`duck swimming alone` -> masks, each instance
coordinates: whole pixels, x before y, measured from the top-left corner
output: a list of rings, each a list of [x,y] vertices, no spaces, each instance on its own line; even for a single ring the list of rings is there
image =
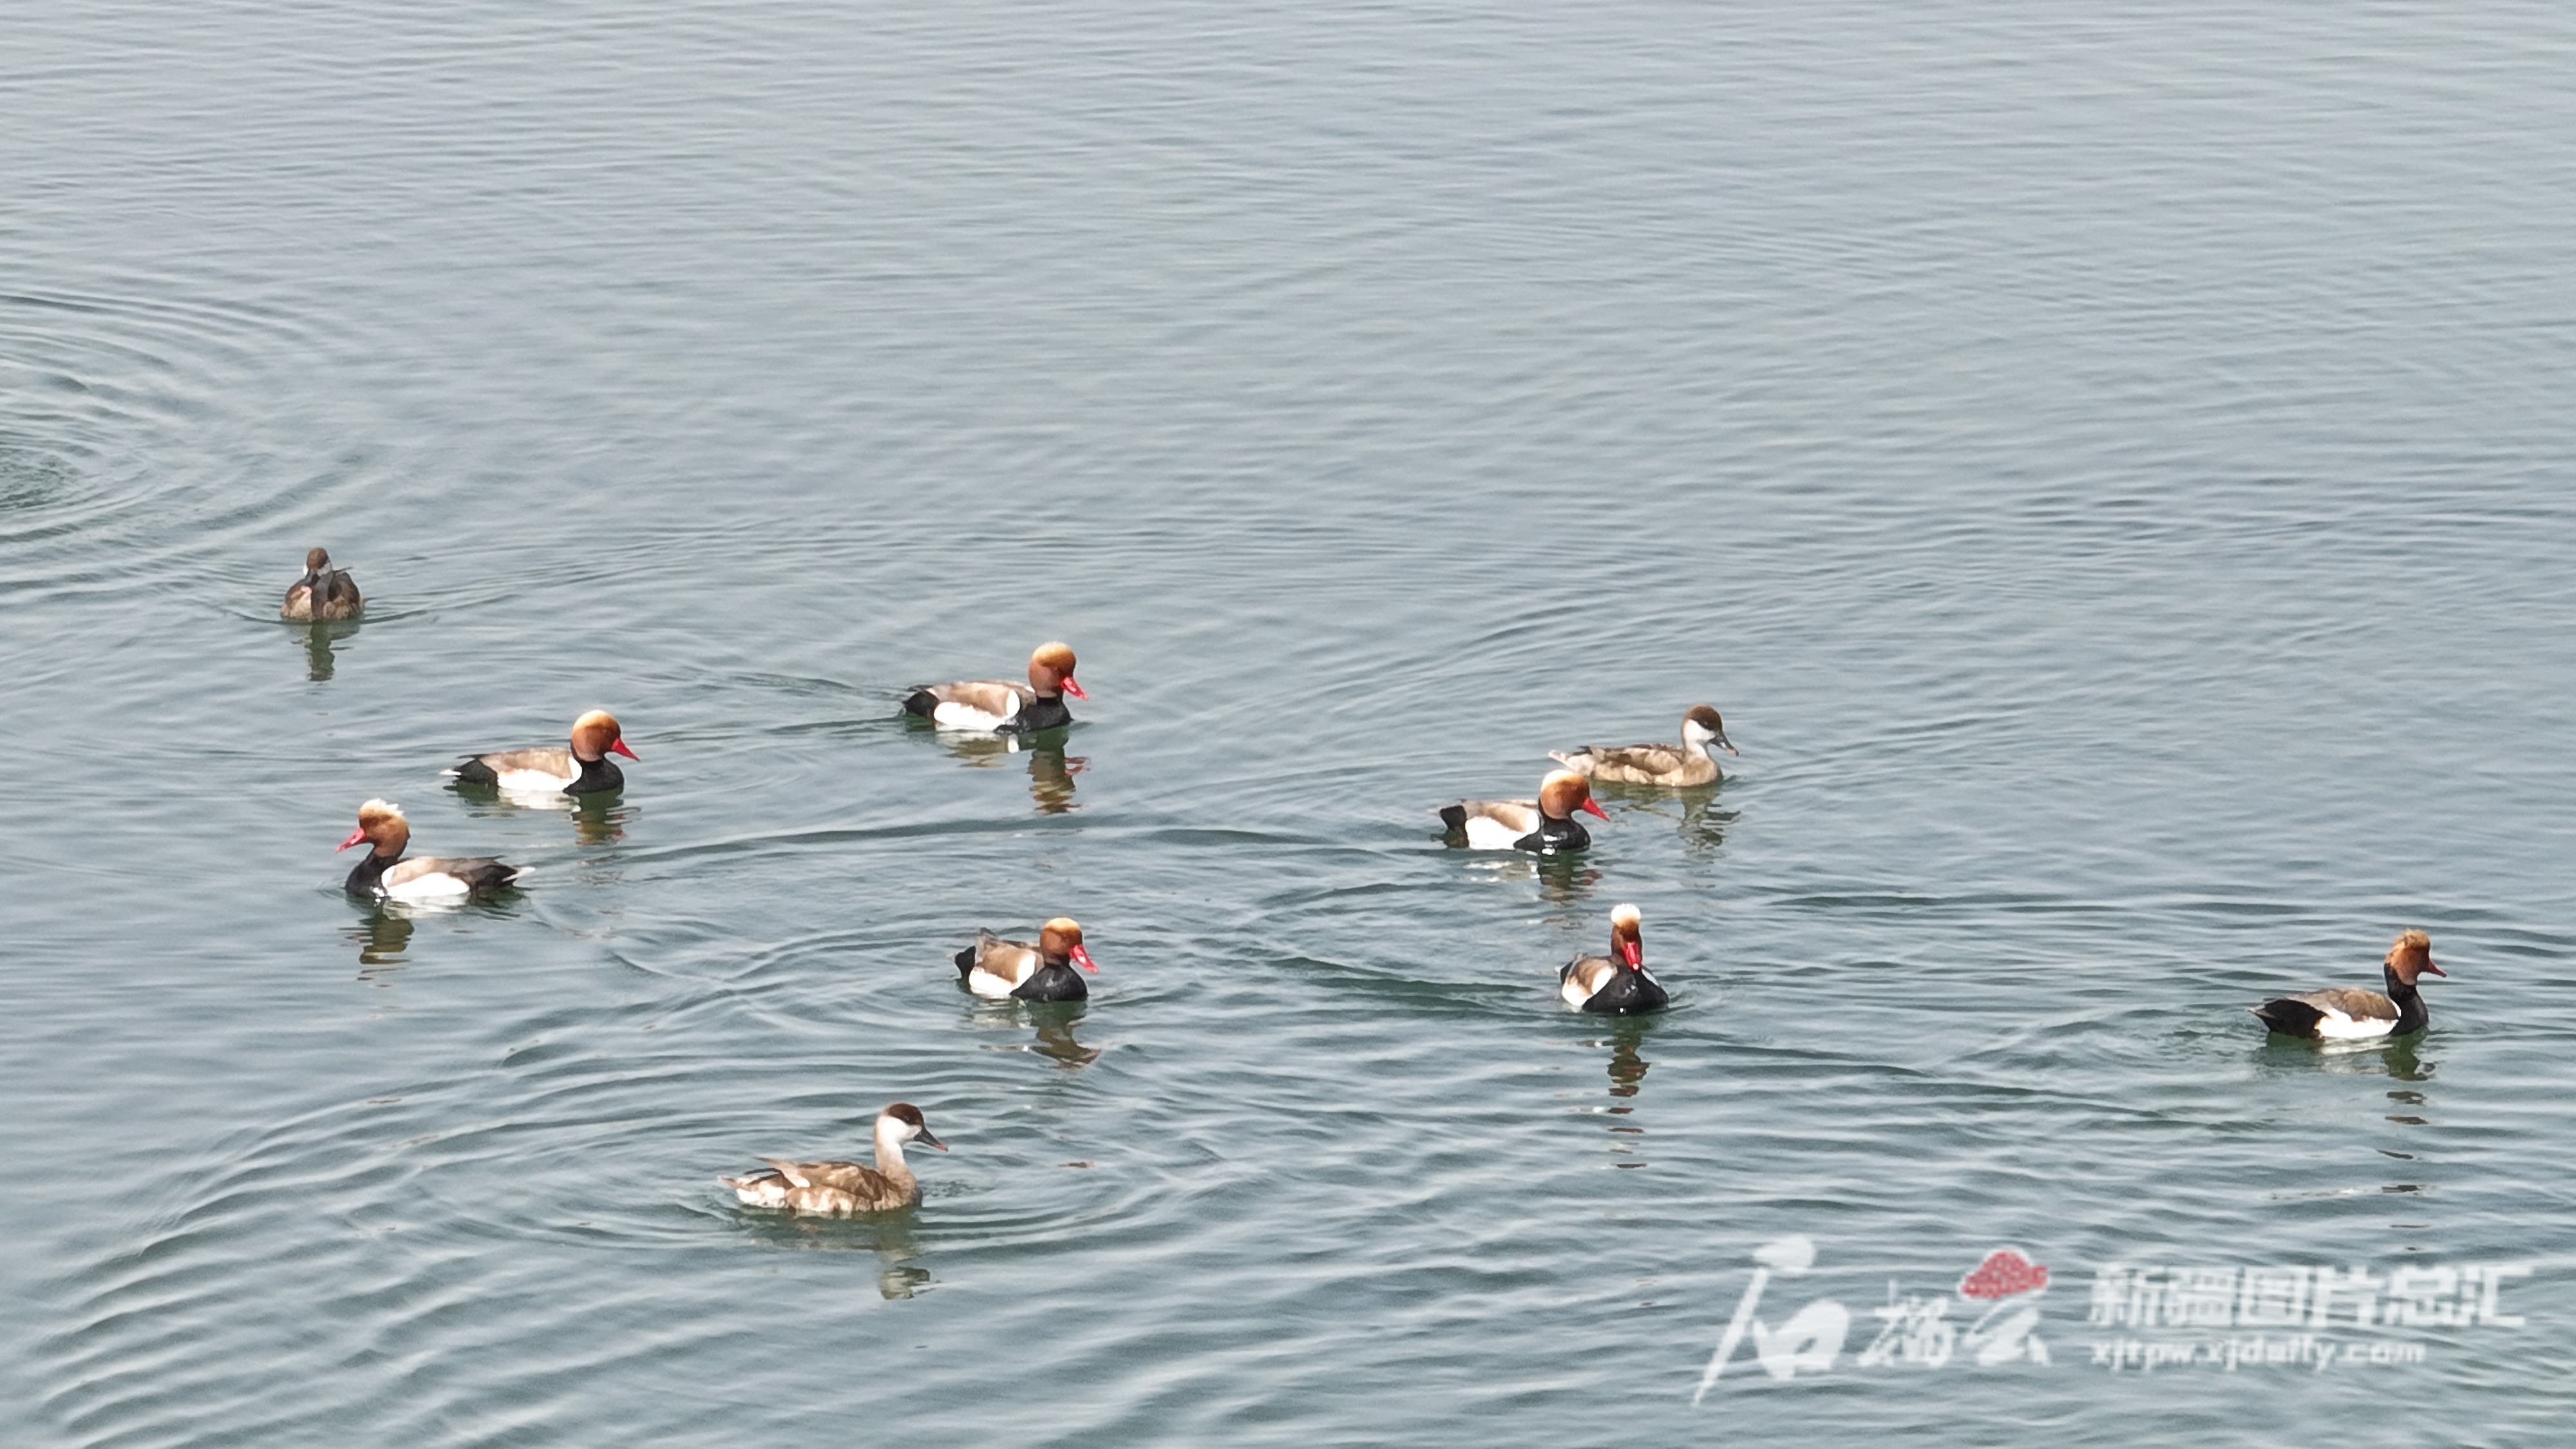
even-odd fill
[[[907,713],[931,720],[939,728],[999,732],[1038,732],[1061,727],[1073,722],[1062,695],[1088,700],[1087,694],[1074,679],[1076,656],[1068,644],[1051,641],[1038,647],[1029,659],[1027,684],[1004,681],[964,681],[918,687],[902,704]]]
[[[1464,801],[1438,809],[1439,815],[1453,840],[1462,838],[1467,848],[1489,850],[1516,849],[1545,854],[1584,849],[1591,843],[1588,831],[1570,817],[1577,808],[1607,821],[1608,815],[1592,798],[1588,780],[1570,770],[1556,770],[1543,778],[1536,800],[1496,801]]]
[[[814,1214],[837,1215],[894,1210],[918,1205],[922,1195],[918,1180],[905,1163],[902,1147],[913,1140],[945,1152],[946,1146],[930,1133],[919,1110],[911,1104],[899,1102],[887,1106],[874,1121],[875,1167],[844,1161],[800,1162],[763,1158],[769,1169],[739,1177],[720,1177],[744,1205]]]
[[[2447,975],[2430,957],[2429,937],[2422,930],[2409,930],[2398,936],[2383,961],[2386,994],[2358,988],[2334,988],[2269,1000],[2251,1009],[2273,1033],[2319,1040],[2362,1040],[2406,1035],[2424,1029],[2430,1015],[2416,984],[2421,974]]]
[[[1713,742],[1731,755],[1738,753],[1726,736],[1719,713],[1712,705],[1692,705],[1682,718],[1680,746],[1659,743],[1616,747],[1586,746],[1576,750],[1551,752],[1551,757],[1573,771],[1595,781],[1675,787],[1695,787],[1719,781],[1721,770],[1708,749]]]
[[[612,752],[633,760],[639,757],[623,742],[620,723],[606,711],[592,710],[579,717],[572,726],[568,748],[536,748],[478,754],[445,772],[463,785],[493,787],[514,795],[581,795],[621,790],[625,782],[622,771],[606,757]]]
[[[327,550],[316,546],[307,553],[305,573],[286,592],[280,611],[280,619],[291,622],[338,621],[357,617],[364,605],[359,591],[347,571],[331,569]]]
[[[409,838],[408,820],[398,806],[373,798],[360,806],[357,829],[337,847],[340,851],[370,841],[373,849],[353,868],[344,885],[352,896],[379,897],[402,901],[456,900],[509,886],[526,872],[491,857],[401,859]]]
[[[1069,918],[1059,917],[1044,923],[1037,944],[1003,940],[988,930],[979,930],[973,944],[953,956],[963,985],[980,998],[1033,1001],[1079,1001],[1087,998],[1087,985],[1073,967],[1096,973],[1097,969],[1083,946],[1081,926]]]
[[[1669,1003],[1668,993],[1642,966],[1641,911],[1634,904],[1621,904],[1613,909],[1611,956],[1580,956],[1560,969],[1560,995],[1566,1003],[1590,1014],[1633,1015],[1660,1010]]]

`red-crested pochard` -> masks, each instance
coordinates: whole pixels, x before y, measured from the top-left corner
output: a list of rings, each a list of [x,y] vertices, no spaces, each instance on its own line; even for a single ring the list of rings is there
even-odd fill
[[[373,849],[353,868],[344,885],[349,894],[407,901],[453,900],[511,885],[525,871],[490,857],[401,859],[410,836],[408,821],[398,806],[373,798],[360,806],[357,829],[337,847],[341,851],[369,841]]]
[[[890,1104],[874,1121],[875,1167],[844,1161],[798,1162],[763,1157],[769,1169],[737,1177],[720,1177],[744,1205],[836,1216],[914,1207],[921,1199],[920,1183],[905,1162],[902,1149],[905,1142],[916,1141],[945,1152],[947,1146],[931,1134],[920,1111],[909,1103]]]
[[[1082,927],[1070,918],[1057,917],[1043,924],[1038,943],[1003,940],[989,930],[979,930],[973,944],[957,953],[953,959],[963,984],[976,996],[993,999],[1015,998],[1026,1001],[1073,1001],[1087,998],[1087,985],[1073,967],[1096,973],[1097,969],[1083,945]]]
[[[2273,1033],[2322,1040],[2361,1040],[2407,1035],[2425,1027],[2429,1013],[2415,983],[2422,974],[2447,975],[2431,958],[2428,934],[2411,929],[2398,936],[2383,960],[2386,994],[2359,988],[2333,988],[2270,1000],[2250,1009]]]
[[[964,681],[918,687],[903,703],[905,712],[930,720],[940,728],[997,732],[1036,732],[1058,728],[1072,722],[1062,695],[1088,700],[1087,694],[1075,681],[1076,656],[1068,644],[1051,641],[1038,647],[1029,659],[1027,684],[1004,681]]]
[[[1558,769],[1544,777],[1536,800],[1494,801],[1463,801],[1437,810],[1451,837],[1472,849],[1516,849],[1545,854],[1586,848],[1591,841],[1587,830],[1570,817],[1577,808],[1607,821],[1607,813],[1592,799],[1589,783],[1580,774]]]
[[[1721,772],[1708,747],[1713,743],[1732,754],[1738,753],[1726,736],[1719,713],[1712,705],[1692,705],[1682,718],[1680,745],[1659,743],[1614,747],[1586,746],[1572,751],[1552,751],[1551,757],[1577,773],[1596,781],[1691,788],[1720,780]]]
[[[305,573],[286,591],[280,612],[280,619],[291,622],[337,621],[355,618],[364,607],[360,592],[348,572],[331,568],[327,550],[316,546],[307,553]]]
[[[1582,955],[1560,969],[1560,994],[1567,1004],[1595,1014],[1634,1015],[1662,1009],[1670,1002],[1666,990],[1642,967],[1641,912],[1634,904],[1621,904],[1611,911],[1611,955],[1605,956]]]
[[[605,710],[592,710],[579,717],[572,726],[568,748],[534,748],[478,754],[444,773],[469,786],[494,787],[506,793],[525,796],[582,795],[621,790],[625,782],[622,772],[607,756],[612,753],[635,759],[639,758],[623,741],[619,722]]]

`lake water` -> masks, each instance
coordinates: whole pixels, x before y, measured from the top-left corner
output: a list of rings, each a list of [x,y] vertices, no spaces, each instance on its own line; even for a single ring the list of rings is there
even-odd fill
[[[1513,5],[344,6],[146,3],[16,10],[0,26],[1,907],[0,1417],[13,1444],[733,1444],[767,1432],[888,1444],[2553,1443],[2576,1408],[2569,963],[2575,951],[2576,18],[2560,6]],[[1547,865],[1443,849],[1434,805],[1533,788],[1551,747],[1660,738],[1707,699],[1744,753],[1713,794],[1618,793],[1588,855]],[[713,1180],[766,1154],[861,1155],[874,1111],[906,1098],[946,1141],[908,1218],[811,1224],[742,1211]],[[536,870],[515,900],[399,916],[346,900],[333,847],[369,795],[406,805],[422,852],[497,852]],[[917,681],[1009,672],[1061,636],[1093,697],[1059,749],[1004,751],[905,727],[896,702]],[[2447,968],[2421,1040],[2331,1053],[2266,1040],[2243,1008],[2278,991],[2376,983],[2380,952],[2419,925]],[[621,800],[579,813],[462,798],[437,773],[465,750],[550,742],[586,707],[615,709],[640,757]],[[1079,1013],[975,1004],[945,961],[979,924],[1020,933],[1075,915],[1103,972]],[[1618,1025],[1559,1008],[1553,971],[1634,901],[1672,1012]],[[314,543],[369,591],[365,622],[315,634],[273,614]],[[2015,1334],[1958,1283],[2005,1247],[2050,1272]]]

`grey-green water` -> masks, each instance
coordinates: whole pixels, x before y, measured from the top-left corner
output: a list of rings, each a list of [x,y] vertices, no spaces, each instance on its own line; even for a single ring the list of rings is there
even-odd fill
[[[2576,595],[2576,23],[2561,8],[1515,5],[727,7],[18,6],[0,18],[0,892],[1,1399],[11,1443],[305,1445],[856,1443],[2554,1443],[2571,1412],[2570,717]],[[1548,747],[1662,737],[1692,700],[1716,701],[1745,755],[1713,799],[1627,794],[1571,866],[1444,852],[1430,806],[1534,785]],[[2277,1305],[2249,1285],[2361,1271],[2380,1294],[2497,1287],[2496,1321],[2330,1323],[2308,1335],[2355,1361],[2107,1368],[2098,1355],[2218,1337],[2095,1296],[2111,1268],[2232,1271],[2231,1336]],[[746,1214],[712,1181],[765,1153],[850,1154],[897,1096],[948,1140],[909,1219],[813,1226]],[[1094,697],[1059,754],[954,746],[894,718],[906,685],[1013,666],[1060,635]],[[538,872],[508,904],[392,917],[343,899],[333,846],[369,795],[406,804],[424,851],[500,851]],[[2420,1042],[2329,1054],[2266,1041],[2242,1007],[2276,990],[2371,982],[2390,935],[2419,924],[2449,969]],[[615,708],[642,758],[620,803],[580,815],[463,800],[436,776],[462,750],[545,741],[587,706]],[[943,961],[970,931],[1078,916],[1104,973],[1072,1019],[970,1004]],[[1762,1248],[1802,1235],[1814,1266],[1771,1276],[1753,1321],[1832,1300],[1852,1322],[1830,1369],[1776,1380],[1745,1345],[1693,1406]],[[1619,1028],[1561,1011],[1551,973],[1631,900],[1676,1010]],[[2005,1245],[2049,1267],[2034,1361],[1973,1365],[1959,1277]],[[310,544],[326,543],[372,594],[364,624],[315,637],[270,617]],[[1874,1309],[1944,1311],[1891,1357]]]

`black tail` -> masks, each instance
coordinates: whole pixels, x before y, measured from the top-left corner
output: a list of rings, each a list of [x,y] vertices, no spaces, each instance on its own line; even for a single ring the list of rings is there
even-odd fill
[[[487,764],[479,758],[469,758],[454,769],[454,776],[459,784],[488,787],[497,785],[497,773]]]
[[[977,945],[970,945],[955,954],[953,960],[959,972],[961,980],[970,975],[977,957],[978,949]]]
[[[1464,804],[1454,804],[1442,808],[1438,813],[1448,831],[1455,833],[1464,833],[1466,818],[1466,810]]]
[[[478,891],[496,890],[512,886],[524,870],[496,859],[485,858],[458,863],[453,868],[466,879],[471,889]]]
[[[903,701],[902,708],[906,713],[925,718],[933,717],[939,701],[930,689],[925,688],[917,690]]]
[[[2293,998],[2278,998],[2249,1009],[2262,1020],[2273,1033],[2312,1038],[2323,1013],[2312,1004]]]

